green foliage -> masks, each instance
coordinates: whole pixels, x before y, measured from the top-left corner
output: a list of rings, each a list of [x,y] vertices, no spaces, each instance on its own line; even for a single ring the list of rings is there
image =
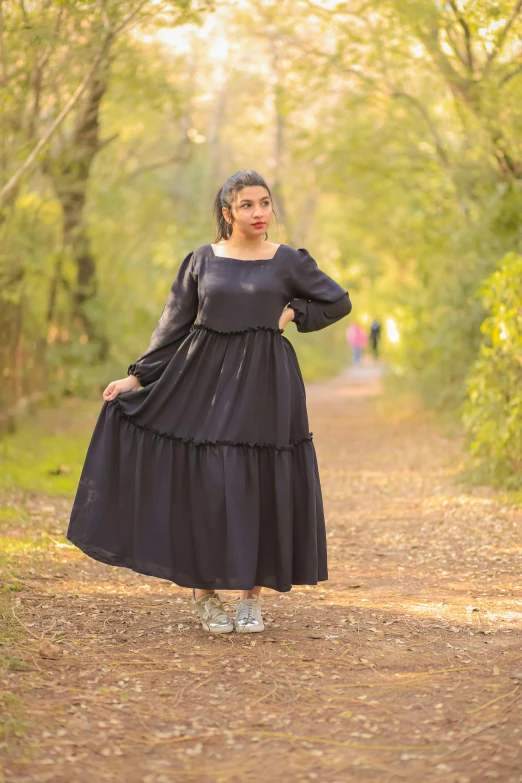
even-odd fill
[[[39,409],[36,414],[26,417],[14,433],[6,434],[0,442],[0,488],[14,485],[29,490],[36,490],[54,494],[73,496],[77,487],[81,469],[97,414],[103,403],[100,393],[99,405],[93,409],[93,402],[81,400],[62,400],[62,412],[51,407]],[[10,516],[8,510],[0,509],[0,524]],[[0,538],[0,552],[7,551],[7,543]]]
[[[349,353],[344,334],[347,323],[343,320],[327,329],[310,333],[299,333],[291,323],[286,327],[284,336],[290,340],[296,351],[303,377],[306,382],[314,382],[337,374],[341,368],[349,363]]]
[[[24,711],[20,696],[9,691],[5,690],[0,695],[0,740],[7,753],[11,753],[14,755],[16,751],[14,743],[25,737],[26,733],[26,724],[23,719],[24,715]],[[0,673],[5,674],[11,671],[27,671],[31,667],[24,661],[17,658],[9,658],[4,656],[0,656]],[[12,636],[7,632],[2,634],[7,640],[12,641]],[[2,616],[1,594],[0,596],[0,619]],[[13,743],[12,747],[9,746]]]
[[[511,253],[504,258],[500,267],[487,281],[482,291],[483,302],[488,314],[481,327],[482,339],[477,360],[474,364],[469,379],[469,399],[465,405],[464,422],[473,438],[472,450],[477,459],[480,475],[489,480],[500,481],[512,486],[522,486],[522,256]]]
[[[465,381],[478,353],[485,307],[476,294],[506,253],[522,253],[522,156],[519,140],[522,117],[522,83],[517,43],[522,31],[522,9],[507,0],[442,3],[431,0],[387,0],[354,8],[344,2],[326,7],[303,0],[265,0],[244,10],[232,4],[162,0],[142,7],[137,0],[106,4],[36,3],[4,5],[3,43],[5,78],[0,86],[0,121],[7,131],[1,144],[0,177],[4,182],[16,171],[79,84],[102,45],[107,28],[137,14],[117,36],[84,93],[3,210],[0,220],[1,315],[3,383],[0,406],[9,409],[35,389],[56,399],[71,395],[97,397],[110,380],[124,376],[128,366],[145,349],[180,261],[189,250],[213,239],[212,198],[224,179],[239,168],[255,168],[265,175],[276,198],[279,226],[270,230],[270,239],[309,249],[322,267],[350,291],[354,307],[350,320],[394,317],[401,339],[386,349],[396,379],[436,407],[458,411],[469,391]],[[347,361],[343,324],[316,334],[299,335],[291,325],[286,333],[297,351],[307,381],[336,373]],[[82,273],[88,277],[86,301],[79,302]]]

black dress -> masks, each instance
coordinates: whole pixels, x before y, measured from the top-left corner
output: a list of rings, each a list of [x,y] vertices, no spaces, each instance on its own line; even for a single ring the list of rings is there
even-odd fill
[[[313,584],[328,579],[325,526],[317,460],[308,422],[304,384],[294,349],[277,325],[283,309],[289,302],[295,311],[295,323],[300,333],[322,329],[351,312],[349,294],[320,268],[306,250],[280,245],[271,260],[243,260],[216,256],[210,243],[188,254],[181,265],[147,350],[127,370],[138,378],[142,387],[104,402],[86,456],[69,523],[67,538],[92,558],[193,588],[247,590],[258,584],[285,593],[295,584]]]

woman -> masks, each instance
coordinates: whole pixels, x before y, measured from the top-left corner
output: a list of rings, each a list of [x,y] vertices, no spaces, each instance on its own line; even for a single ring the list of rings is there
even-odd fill
[[[217,242],[199,247],[184,258],[147,350],[128,369],[126,379],[111,382],[103,393],[104,403],[90,443],[72,511],[67,538],[95,560],[165,579],[193,589],[193,602],[204,628],[213,633],[263,631],[259,594],[263,586],[286,593],[295,584],[314,584],[327,578],[326,536],[317,461],[308,423],[304,385],[293,345],[281,334],[292,319],[301,333],[321,329],[347,315],[352,308],[347,292],[320,269],[307,251],[269,242],[267,232],[274,214],[270,190],[261,175],[246,169],[231,176],[216,197],[215,210],[218,227]],[[230,589],[242,591],[233,623],[215,590]]]
[[[348,326],[346,333],[346,339],[353,352],[353,360],[355,364],[360,363],[363,349],[366,347],[366,335],[359,324],[353,323]]]

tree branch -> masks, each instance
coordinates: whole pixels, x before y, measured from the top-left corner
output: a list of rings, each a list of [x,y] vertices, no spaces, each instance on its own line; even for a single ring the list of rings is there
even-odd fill
[[[25,5],[23,0],[19,0],[21,1],[19,2],[23,17],[24,17],[24,22],[26,26],[30,26],[30,21],[26,10]]]
[[[311,0],[305,0],[304,4],[306,5],[307,9],[317,15],[327,19],[331,19],[337,15],[348,16],[360,21],[365,12],[369,10],[373,10],[374,4],[373,0],[368,0],[368,2],[364,2],[357,8],[351,11],[346,8],[335,8],[329,9],[320,3],[316,3]]]
[[[315,57],[323,60],[325,65],[330,67],[333,66],[344,73],[347,73],[355,76],[361,81],[377,89],[379,85],[378,79],[368,76],[362,69],[358,70],[357,68],[339,63],[337,54],[322,51],[293,35],[283,32],[280,33],[279,40],[294,46],[300,51],[311,57]],[[253,34],[262,39],[266,39],[266,35],[264,31]]]
[[[439,43],[438,28],[434,28],[427,33],[417,26],[415,30],[418,37],[423,43],[442,73],[453,92],[459,95],[462,100],[469,104],[471,100],[469,88],[470,86],[470,81],[458,73],[441,49]]]
[[[24,162],[6,184],[0,191],[0,206],[4,203],[21,178],[32,166],[41,151],[47,144],[67,116],[78,101],[92,77],[107,50],[112,42],[113,34],[108,34],[105,39],[104,43],[81,82],[62,110],[51,124],[38,143]]]
[[[63,4],[59,10],[51,40],[41,59],[37,64],[40,69],[43,69],[49,59],[55,48],[55,45],[65,11]]]
[[[495,59],[499,54],[510,29],[516,20],[522,9],[522,0],[518,0],[509,19],[502,29],[497,39],[497,41],[493,49],[490,53],[487,59],[483,72],[484,76],[489,71]]]
[[[424,119],[430,131],[433,138],[438,156],[445,167],[449,167],[449,161],[446,153],[443,147],[437,130],[432,121],[428,111],[422,102],[410,94],[403,91],[396,91],[392,93],[392,97],[405,99],[411,103],[420,113]]]
[[[520,63],[514,70],[507,74],[502,78],[500,82],[500,86],[502,86],[512,79],[513,78],[522,71],[522,63]]]
[[[142,0],[138,4],[119,25],[108,32],[99,51],[78,87],[32,151],[24,162],[0,191],[0,208],[7,199],[23,176],[32,166],[41,151],[48,143],[78,101],[116,37],[130,23],[149,0]],[[23,0],[20,0],[21,6],[26,15]]]
[[[7,63],[5,47],[4,40],[4,27],[3,4],[3,0],[0,0],[0,56],[1,66],[2,72],[1,81],[4,86],[7,84]]]
[[[99,152],[109,145],[110,143],[120,136],[119,132],[117,132],[104,139],[100,141],[97,148],[97,152]]]
[[[455,32],[449,23],[445,26],[445,30],[447,34],[449,44],[450,44],[453,51],[458,58],[461,63],[467,68],[468,66],[466,55],[461,52],[460,47],[460,42],[455,37]]]
[[[179,163],[183,163],[187,161],[189,156],[186,154],[184,155],[176,155],[155,162],[150,164],[147,164],[137,167],[129,173],[127,179],[130,180],[142,174],[152,170]]]
[[[44,69],[54,50],[61,24],[64,12],[64,8],[62,5],[59,10],[51,41],[44,52],[41,59],[35,58],[34,74],[31,79],[31,83],[34,89],[34,96],[33,107],[29,121],[27,135],[28,140],[32,140],[35,135],[35,131],[40,112],[40,100],[42,92]]]
[[[474,63],[472,47],[471,34],[469,26],[457,7],[455,0],[449,0],[449,4],[453,10],[457,20],[464,31],[467,58],[466,66],[470,74],[473,74],[474,70]]]
[[[120,34],[124,29],[134,18],[139,12],[150,0],[141,0],[137,7],[121,22],[119,26],[115,28],[112,32],[113,38]]]

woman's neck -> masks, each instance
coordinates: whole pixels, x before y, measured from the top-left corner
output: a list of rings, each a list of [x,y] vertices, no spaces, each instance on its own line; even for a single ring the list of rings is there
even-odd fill
[[[252,238],[241,236],[233,236],[226,240],[222,240],[217,244],[226,244],[227,247],[240,251],[253,252],[263,249],[266,243],[263,237],[252,237]]]

